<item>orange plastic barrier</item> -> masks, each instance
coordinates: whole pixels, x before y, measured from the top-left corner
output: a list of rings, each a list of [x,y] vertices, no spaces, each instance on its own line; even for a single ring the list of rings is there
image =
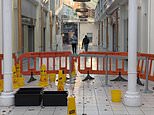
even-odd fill
[[[127,70],[125,68],[125,63],[127,63],[126,59],[125,58],[123,59],[122,57],[125,57],[127,58],[127,53],[125,52],[83,52],[78,55],[80,55],[78,59],[78,71],[83,74],[85,74],[89,71],[90,74],[105,74],[106,72],[106,64],[108,67],[108,74],[114,75],[118,75],[119,73],[120,72],[125,75],[127,74]],[[81,67],[81,62],[84,66],[85,67]],[[108,58],[108,64],[106,63],[107,61]],[[118,58],[119,57],[121,57],[121,58],[122,59]],[[88,64],[89,63],[91,64]]]
[[[128,74],[128,70],[127,65],[128,65],[128,61],[127,56],[128,58],[128,53],[126,52],[83,52],[78,55],[80,55],[78,58],[78,71],[83,74],[87,74],[88,72],[91,74],[106,74],[106,65],[108,69],[107,73],[110,75],[118,75],[119,73],[119,71],[122,75],[126,75]],[[154,54],[149,54],[139,53],[137,54],[138,58],[137,68],[138,76],[141,78],[145,79],[146,77],[146,59],[148,59],[149,73],[148,71],[149,76],[149,80],[154,81]],[[108,58],[108,62],[107,60]]]
[[[45,64],[47,67],[47,72],[48,74],[52,73],[56,73],[57,74],[59,70],[64,70],[64,73],[69,73],[69,61],[70,61],[69,59],[71,55],[71,52],[32,52],[23,54],[19,57],[19,61],[21,69],[21,73],[24,75],[30,75],[32,73],[35,75],[40,75],[40,68],[42,64]]]
[[[149,80],[154,81],[154,54],[148,54],[140,53],[139,52],[138,57],[146,58],[148,60],[147,64],[148,62],[148,68],[149,68],[148,72],[148,76]],[[137,68],[138,72],[140,78],[146,79],[146,60],[144,59],[140,59],[139,58],[138,63],[137,67],[139,68]]]

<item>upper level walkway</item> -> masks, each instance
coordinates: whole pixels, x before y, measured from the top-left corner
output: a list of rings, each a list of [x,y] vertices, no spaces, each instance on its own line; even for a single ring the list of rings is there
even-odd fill
[[[86,74],[81,74],[78,70],[77,73],[76,80],[75,84],[70,84],[66,82],[65,89],[65,90],[69,92],[69,96],[72,92],[75,97],[76,97],[76,101],[77,115],[83,115],[81,114],[92,115],[153,115],[154,113],[154,105],[153,100],[154,102],[154,95],[153,93],[147,94],[149,93],[143,93],[145,86],[140,86],[138,85],[137,87],[141,94],[142,98],[142,106],[140,107],[128,107],[126,106],[121,102],[116,103],[111,101],[111,90],[116,89],[120,89],[122,92],[122,100],[123,98],[123,94],[126,92],[127,88],[127,82],[115,81],[109,81],[118,76],[114,75],[109,75],[109,77],[108,84],[111,86],[105,86],[106,76],[104,75],[91,74],[91,76],[95,78],[94,80],[90,80],[83,82],[82,80],[85,78]],[[13,106],[9,107],[0,107],[0,115],[67,115],[67,107],[18,107]],[[29,83],[27,83],[30,77],[31,76],[24,76],[25,80],[25,86],[23,87],[38,87],[38,82],[40,77],[37,75],[35,76],[34,76],[37,80],[33,82]],[[55,84],[50,84],[49,86],[45,87],[45,90],[57,90],[57,82],[56,80]],[[99,50],[103,48],[99,48],[96,46],[89,45],[89,51],[105,51],[105,49],[103,50]],[[64,46],[62,51],[71,51],[71,46]],[[153,82],[149,82],[149,89],[153,89]],[[82,51],[82,50],[78,48],[78,53]],[[127,79],[127,76],[121,76],[126,79]],[[141,80],[144,84],[145,84],[145,80]],[[77,62],[75,65],[76,69],[77,70]],[[92,66],[96,66],[95,64]],[[83,64],[82,62],[81,65]]]

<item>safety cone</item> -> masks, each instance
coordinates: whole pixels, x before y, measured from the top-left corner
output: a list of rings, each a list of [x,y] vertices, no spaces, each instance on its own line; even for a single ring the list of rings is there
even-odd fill
[[[66,81],[66,73],[65,75],[63,70],[59,70],[58,75],[58,81],[65,83]]]
[[[18,83],[19,87],[23,87],[25,84],[25,78],[21,77],[18,78]]]
[[[75,64],[74,62],[72,71],[71,75],[74,79],[75,78],[77,74],[76,71]]]
[[[54,83],[56,79],[56,74],[49,74],[49,79],[50,83]]]
[[[23,77],[21,75],[20,68],[20,64],[16,64],[15,68],[16,66],[16,73],[17,77]]]
[[[4,80],[0,79],[0,92],[3,91],[3,81]]]
[[[60,91],[64,91],[64,83],[62,81],[58,81],[57,90]]]
[[[46,70],[46,65],[43,64],[41,67],[40,76],[39,86],[44,87],[48,86],[48,76]]]
[[[19,87],[23,87],[25,85],[24,81],[25,81],[24,77],[21,75],[20,66],[20,64],[16,64],[16,75],[18,79],[18,85]]]
[[[76,106],[75,97],[73,96],[69,96],[68,99],[68,113],[67,111],[68,115],[76,115]]]
[[[16,66],[13,66],[12,70],[13,74],[13,78],[12,76],[13,82],[13,88],[15,89],[19,88],[18,81],[18,79],[16,71]]]

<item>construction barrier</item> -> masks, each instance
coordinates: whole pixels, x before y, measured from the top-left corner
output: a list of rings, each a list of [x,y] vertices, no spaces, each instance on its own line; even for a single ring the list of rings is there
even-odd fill
[[[23,54],[19,57],[19,61],[21,68],[21,73],[24,75],[29,75],[33,72],[34,75],[40,75],[40,68],[42,64],[45,64],[47,67],[47,74],[49,74],[53,73],[58,74],[59,69],[60,70],[63,70],[65,74],[68,74],[69,72],[69,62],[70,64],[69,60],[71,59],[69,59],[71,55],[71,52],[32,52]]]
[[[119,73],[122,75],[127,75],[128,73],[128,53],[126,52],[83,52],[79,54],[78,59],[78,71],[83,74],[88,74],[86,73],[93,74],[105,74],[107,73],[109,75],[118,75]],[[138,53],[137,56],[138,56],[138,60],[137,67],[138,77],[143,78],[141,79],[146,79],[146,65],[148,65],[148,79],[152,81],[154,81],[154,54],[150,54]]]
[[[128,53],[126,52],[83,52],[78,55],[73,57],[72,53],[70,52],[31,52],[23,54],[17,59],[14,53],[13,56],[14,64],[19,63],[20,65],[20,70],[22,75],[31,75],[32,72],[34,76],[35,75],[40,75],[40,68],[43,63],[47,66],[47,74],[53,74],[51,73],[58,74],[58,70],[63,70],[65,74],[67,74],[73,72],[74,68],[74,62],[78,60],[78,71],[82,74],[87,74],[89,71],[89,74],[106,74],[106,71],[108,75],[118,75],[120,71],[121,75],[127,75],[128,71]],[[154,58],[154,54],[152,54],[138,53],[138,59],[137,68],[138,76],[141,78],[146,79],[146,66],[148,63],[148,79],[152,81],[154,81],[154,61],[153,63]],[[3,75],[2,72],[2,66],[3,56],[4,55],[0,54],[0,77],[1,79]]]
[[[87,74],[89,72],[91,74],[106,74],[106,66],[108,66],[108,74],[111,75],[118,75],[119,73],[120,72],[125,75],[127,74],[127,67],[126,69],[127,63],[127,53],[125,52],[83,52],[79,54],[78,63],[78,71],[83,74]],[[109,63],[106,63],[107,62]]]

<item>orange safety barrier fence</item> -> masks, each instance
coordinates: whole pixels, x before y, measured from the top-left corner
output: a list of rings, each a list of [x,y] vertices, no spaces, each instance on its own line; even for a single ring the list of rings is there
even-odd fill
[[[154,54],[150,54],[140,53],[139,52],[138,57],[143,57],[147,59],[148,67],[149,68],[148,71],[148,78],[149,80],[154,81]],[[137,69],[139,73],[139,77],[143,79],[146,79],[146,60],[144,59],[139,59],[138,62],[137,68],[138,67]]]
[[[39,75],[40,73],[40,67],[42,64],[46,64],[47,68],[47,73],[58,73],[59,70],[64,70],[65,73],[68,73],[74,69],[69,66],[74,67],[74,63],[78,58],[78,71],[83,74],[87,74],[88,71],[91,74],[106,74],[106,59],[108,59],[108,71],[107,71],[109,75],[118,75],[120,71],[122,75],[127,75],[128,71],[127,67],[128,63],[127,59],[128,57],[128,53],[126,52],[83,52],[81,53],[77,56],[73,57],[71,52],[29,52],[31,53],[27,53],[23,54],[17,59],[15,54],[13,54],[14,63],[15,65],[18,61],[20,63],[21,69],[21,73],[24,75],[30,75],[32,71],[34,75]],[[146,77],[146,58],[148,63],[149,68],[148,73],[149,80],[154,81],[154,54],[152,54],[138,53],[138,59],[137,68],[138,76],[141,78],[145,79]],[[0,54],[0,79],[3,78],[2,70],[3,54]],[[71,61],[70,63],[70,59],[71,57]]]
[[[78,69],[80,73],[85,74],[89,71],[90,74],[105,74],[106,72],[106,56],[108,59],[108,74],[114,75],[118,75],[119,73],[120,72],[121,72],[126,75],[127,73],[127,72],[124,65],[125,65],[126,61],[126,59],[118,59],[119,56],[120,57],[127,57],[127,53],[125,52],[83,52],[79,54],[78,63]],[[84,66],[85,67],[81,67],[81,62]],[[122,61],[121,62],[121,63],[118,62]],[[116,56],[117,58],[115,58]],[[82,58],[84,59],[81,59]],[[89,63],[91,64],[88,64]]]
[[[119,73],[119,72],[123,75],[127,75],[128,73],[128,69],[127,67],[128,63],[127,58],[128,60],[128,53],[126,52],[83,52],[79,54],[78,61],[78,71],[83,74],[87,74],[88,72],[91,74],[106,74],[106,65],[108,69],[107,71],[108,75],[118,75]],[[138,75],[140,78],[145,79],[146,77],[146,59],[148,60],[149,70],[149,80],[154,81],[154,54],[149,54],[139,53],[137,54],[138,58],[137,69]],[[108,61],[105,60],[108,59]],[[105,63],[108,62],[108,64]]]
[[[71,52],[31,52],[23,54],[19,57],[19,61],[21,69],[21,73],[24,75],[30,75],[32,73],[35,75],[39,75],[40,73],[40,68],[42,64],[45,64],[47,67],[47,71],[48,75],[50,73],[55,73],[57,74],[59,70],[64,70],[64,73],[69,73],[69,69],[70,69],[69,67],[70,59],[69,59],[71,55]]]

